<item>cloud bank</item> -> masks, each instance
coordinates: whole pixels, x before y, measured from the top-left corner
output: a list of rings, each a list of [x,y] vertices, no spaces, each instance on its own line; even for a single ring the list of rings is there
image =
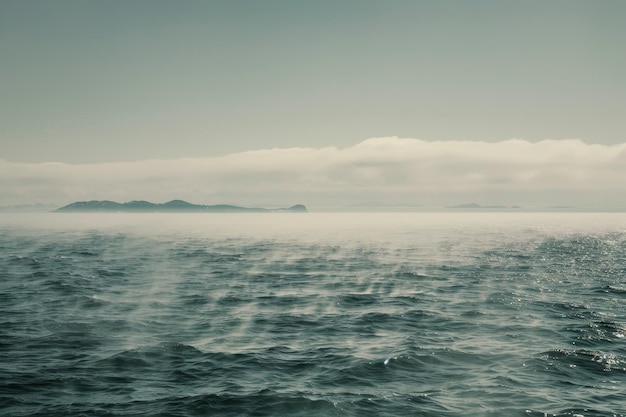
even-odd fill
[[[42,202],[65,204],[77,200],[108,199],[120,201],[143,199],[161,202],[176,198],[205,204],[220,203],[277,206],[299,202],[312,206],[338,206],[369,202],[424,206],[439,206],[473,201],[481,204],[528,205],[572,205],[588,207],[626,208],[626,143],[610,146],[587,144],[579,140],[545,140],[537,143],[516,139],[498,142],[462,141],[431,141],[392,137],[367,139],[351,147],[264,149],[215,157],[90,164],[40,163],[16,163],[0,160],[0,204],[20,204]]]

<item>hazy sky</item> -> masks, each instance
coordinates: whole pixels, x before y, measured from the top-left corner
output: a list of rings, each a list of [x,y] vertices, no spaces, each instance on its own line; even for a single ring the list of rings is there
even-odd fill
[[[581,200],[595,204],[626,205],[624,177],[626,130],[626,1],[529,0],[421,1],[316,0],[180,1],[0,0],[0,204],[50,201],[61,204],[81,198],[183,198],[209,204],[219,198],[241,203],[272,203],[301,196],[303,202],[353,202],[388,199],[400,202],[445,204],[473,197],[481,202],[495,202],[569,204]],[[545,149],[556,150],[553,159],[543,157]],[[404,163],[397,162],[397,152],[405,153]],[[577,139],[557,144],[547,140]],[[281,175],[299,180],[290,184]],[[282,174],[265,175],[272,168]]]

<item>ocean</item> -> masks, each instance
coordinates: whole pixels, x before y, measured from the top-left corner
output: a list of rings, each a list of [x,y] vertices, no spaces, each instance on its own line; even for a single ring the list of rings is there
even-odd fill
[[[242,214],[0,213],[0,416],[442,416],[623,416],[626,411],[626,213],[317,213]]]

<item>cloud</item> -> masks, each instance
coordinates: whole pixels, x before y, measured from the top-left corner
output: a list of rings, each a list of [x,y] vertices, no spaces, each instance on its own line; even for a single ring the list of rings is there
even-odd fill
[[[518,139],[497,142],[465,141],[429,141],[407,138],[387,137],[369,139],[348,148],[305,148],[265,149],[208,158],[190,158],[92,164],[41,163],[35,164],[0,161],[0,204],[11,204],[53,201],[61,205],[76,200],[103,199],[119,200],[144,199],[159,201],[181,198],[194,202],[281,205],[299,202],[311,205],[341,205],[375,200],[397,203],[428,205],[452,204],[473,201],[485,204],[523,204],[540,205],[571,204],[593,206],[626,206],[626,143],[612,146],[586,144],[579,140],[546,140],[535,143]]]

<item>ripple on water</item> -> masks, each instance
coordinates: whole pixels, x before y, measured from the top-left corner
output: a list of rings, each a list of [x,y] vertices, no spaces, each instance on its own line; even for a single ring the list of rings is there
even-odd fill
[[[626,236],[621,233],[555,233],[532,224],[521,231],[506,222],[491,228],[492,217],[480,228],[467,224],[426,226],[422,218],[408,216],[398,229],[383,229],[376,238],[327,230],[326,238],[275,235],[257,236],[246,232],[232,233],[217,223],[182,231],[151,233],[114,229],[67,232],[0,230],[0,375],[0,400],[7,415],[49,415],[390,416],[409,415],[432,416],[622,416],[626,378],[626,315],[623,284]]]

